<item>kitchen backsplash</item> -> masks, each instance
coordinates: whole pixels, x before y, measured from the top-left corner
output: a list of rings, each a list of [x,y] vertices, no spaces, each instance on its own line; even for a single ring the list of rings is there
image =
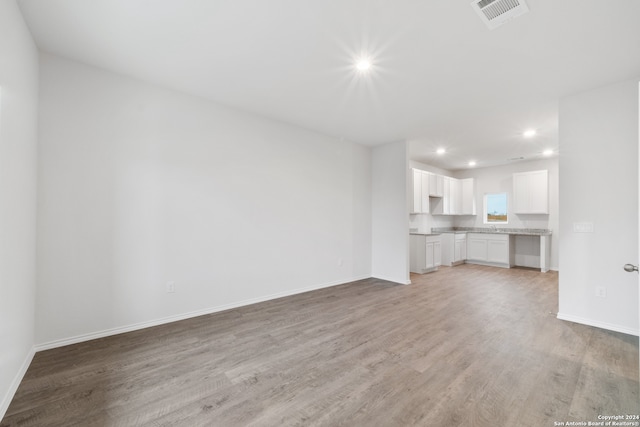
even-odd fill
[[[454,218],[450,216],[435,216],[428,214],[418,214],[416,215],[409,215],[409,228],[416,229],[420,232],[428,232],[431,228],[452,227],[454,226]]]

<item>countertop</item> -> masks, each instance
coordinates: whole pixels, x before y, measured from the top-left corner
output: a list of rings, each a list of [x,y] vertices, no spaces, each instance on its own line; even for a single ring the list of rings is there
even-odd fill
[[[494,229],[487,227],[454,227],[450,228],[436,228],[432,229],[432,233],[453,233],[457,234],[468,233],[501,234],[514,235],[541,236],[549,236],[552,234],[551,230],[545,229],[517,228],[498,228]]]
[[[416,235],[433,236],[437,236],[441,234],[443,234],[438,232],[434,233],[432,232],[430,233],[414,231],[410,231],[409,235]]]

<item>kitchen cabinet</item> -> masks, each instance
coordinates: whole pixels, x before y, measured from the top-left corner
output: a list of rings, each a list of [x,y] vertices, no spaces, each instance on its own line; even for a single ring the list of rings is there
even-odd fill
[[[441,264],[442,255],[440,237],[438,236],[430,236],[426,238],[426,247],[425,251],[426,255],[425,262],[425,268],[430,271],[435,271]]]
[[[444,176],[432,173],[429,173],[429,196],[434,197],[443,197],[444,191]]]
[[[455,266],[464,263],[466,256],[466,247],[467,243],[466,238],[467,238],[466,233],[444,233],[441,235],[442,251],[442,265],[449,266]]]
[[[429,213],[430,209],[429,188],[429,174],[424,172],[421,175],[421,195],[422,209],[422,213]]]
[[[443,176],[443,194],[442,198],[436,200],[434,207],[433,214],[444,215],[453,215],[455,211],[457,205],[455,200],[458,196],[456,181],[454,178]]]
[[[443,196],[440,198],[431,198],[431,212],[435,215],[476,215],[475,192],[475,183],[474,178],[461,179],[443,176]]]
[[[411,187],[410,194],[410,214],[416,214],[431,213],[435,215],[476,215],[475,190],[475,182],[473,178],[462,179],[458,179],[428,172],[418,169],[412,167],[410,182]]]
[[[513,175],[514,194],[513,207],[514,213],[519,214],[548,214],[548,170],[515,173]]]
[[[467,256],[466,253],[467,245],[466,238],[466,234],[455,234],[453,261],[454,265],[460,264],[465,261]]]
[[[467,238],[467,262],[470,263],[496,266],[508,268],[514,264],[514,246],[511,241],[512,237],[507,234],[468,233]]]
[[[475,234],[468,234],[467,239],[467,260],[474,261],[487,261],[487,241],[483,236],[479,236]]]
[[[440,235],[434,235],[412,234],[410,237],[410,271],[414,273],[423,274],[437,270],[442,263],[442,252]]]
[[[460,180],[453,178],[449,178],[449,215],[457,215],[461,213],[461,185]]]
[[[410,208],[410,213],[412,214],[429,213],[429,173],[417,169],[412,169],[411,189],[412,201]]]
[[[449,215],[450,209],[450,177],[443,177],[443,190],[442,197],[436,198],[432,198],[431,201],[433,203],[432,214],[437,215]]]
[[[461,186],[461,210],[460,214],[465,215],[476,215],[476,207],[475,186],[475,182],[474,178],[469,178],[460,180]]]

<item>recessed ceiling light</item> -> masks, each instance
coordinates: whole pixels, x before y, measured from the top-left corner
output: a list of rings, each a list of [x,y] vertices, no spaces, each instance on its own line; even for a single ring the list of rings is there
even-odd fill
[[[553,150],[549,149],[543,151],[543,155],[548,156],[552,155],[553,154]]]
[[[436,152],[436,153],[440,155],[445,154],[446,151],[445,148],[438,148]]]
[[[367,58],[362,58],[357,61],[356,66],[357,70],[363,72],[364,72],[370,69],[372,64],[371,65],[371,61]]]
[[[523,136],[527,138],[530,138],[536,135],[536,133],[537,133],[535,129],[529,129],[523,132]]]
[[[470,161],[469,160],[468,165],[472,167],[475,166],[476,166],[476,161],[472,161],[474,160]]]

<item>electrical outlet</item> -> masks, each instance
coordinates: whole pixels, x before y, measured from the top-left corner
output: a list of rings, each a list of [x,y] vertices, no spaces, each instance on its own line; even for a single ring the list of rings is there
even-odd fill
[[[596,287],[596,295],[597,297],[606,298],[606,288],[601,286],[600,287]]]
[[[169,293],[174,293],[175,291],[175,282],[171,281],[168,281],[166,284],[166,292]]]

